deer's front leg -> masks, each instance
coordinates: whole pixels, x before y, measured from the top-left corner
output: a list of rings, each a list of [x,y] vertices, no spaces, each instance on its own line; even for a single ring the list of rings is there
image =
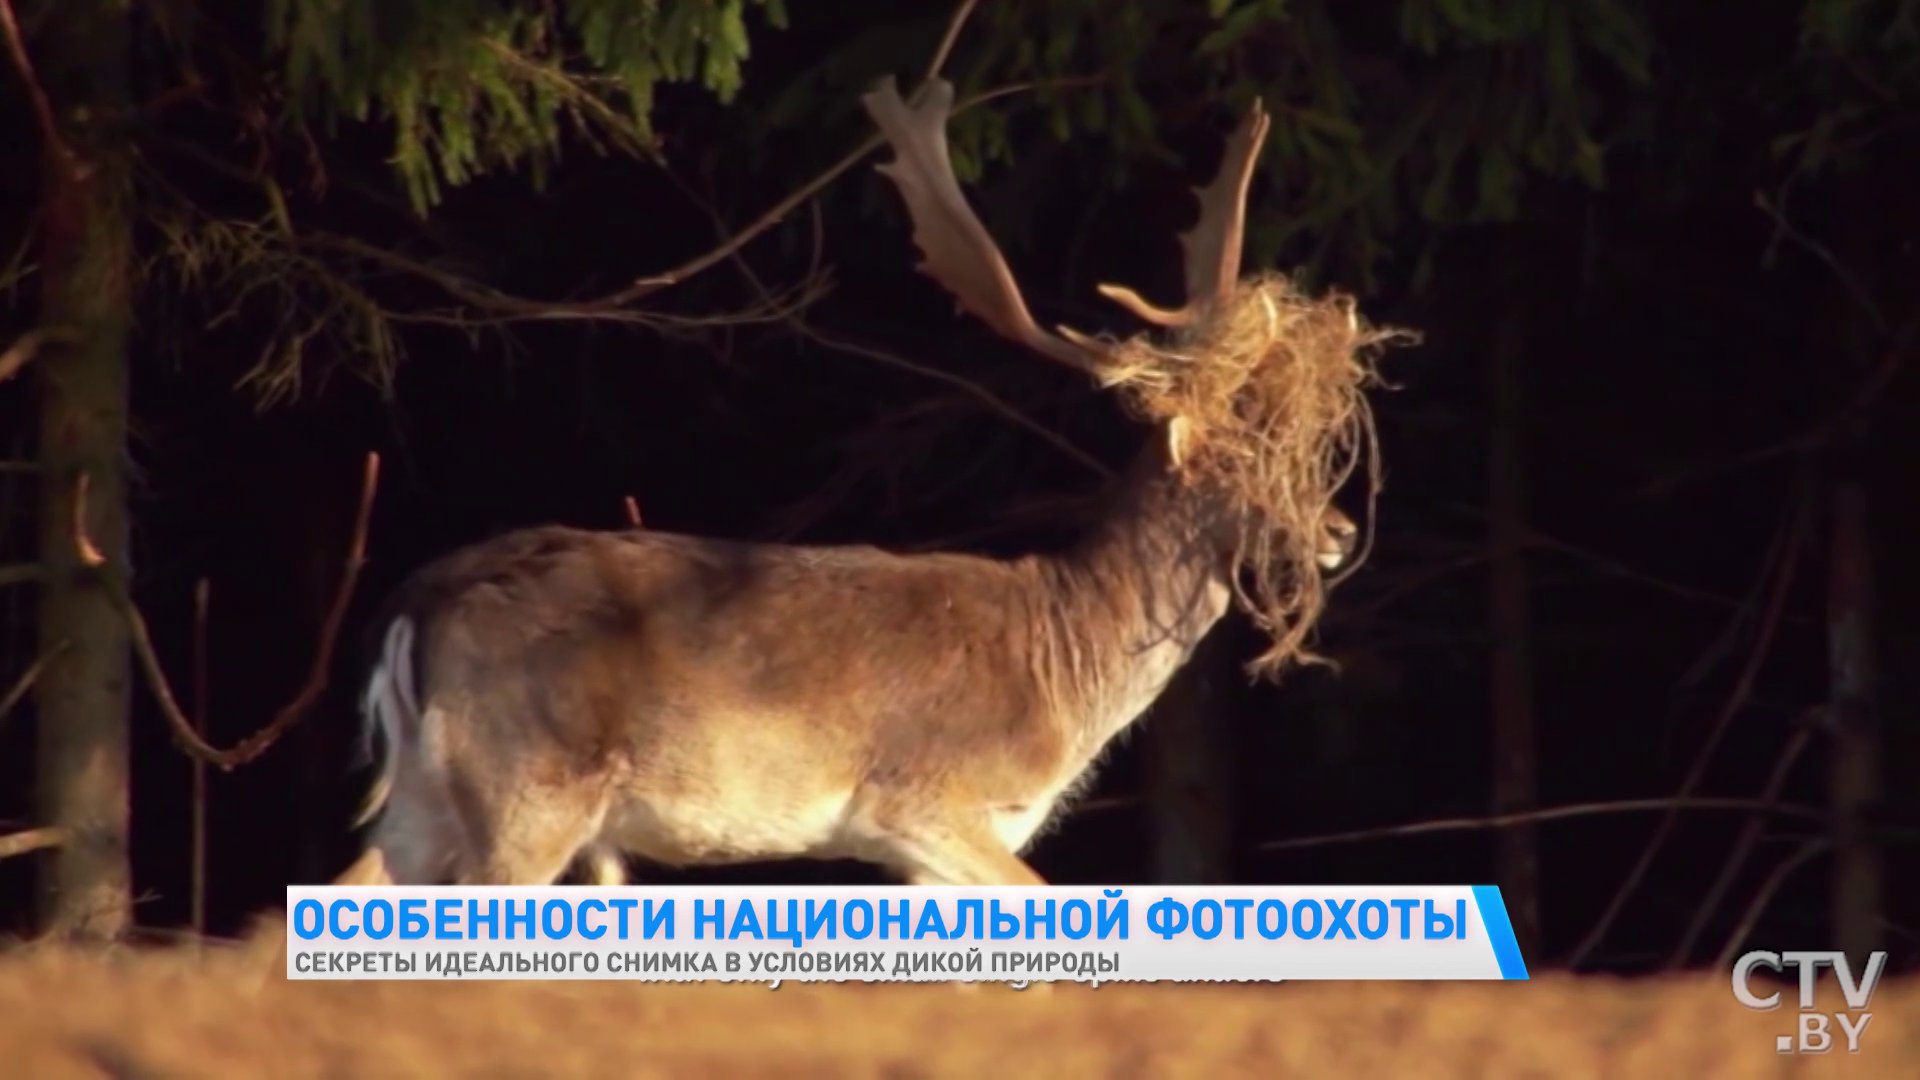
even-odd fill
[[[906,883],[914,885],[991,885],[1042,886],[1048,883],[1025,862],[991,842],[977,849],[923,851],[914,867],[903,872]]]
[[[882,826],[878,844],[881,860],[911,885],[1046,885],[1045,879],[1004,846],[985,819],[961,824],[895,819]],[[961,981],[950,984],[961,993],[978,993],[979,983]],[[1049,993],[1050,983],[1033,983],[1028,989]]]
[[[589,844],[576,855],[567,873],[577,878],[580,883],[600,887],[619,887],[628,884],[628,874],[624,858],[618,850],[610,845],[597,841]]]

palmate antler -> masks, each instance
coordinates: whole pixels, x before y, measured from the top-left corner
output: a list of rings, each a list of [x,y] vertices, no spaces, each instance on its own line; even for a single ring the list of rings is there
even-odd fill
[[[890,77],[860,100],[897,156],[876,168],[900,190],[914,225],[913,237],[924,257],[919,269],[939,282],[969,311],[1001,335],[1051,359],[1088,372],[1109,386],[1123,377],[1106,345],[1062,325],[1051,333],[1036,323],[1000,250],[964,198],[953,172],[945,133],[953,101],[953,86],[941,78],[928,82],[918,102],[909,106]],[[1098,291],[1146,321],[1162,327],[1187,326],[1230,295],[1236,283],[1241,263],[1245,201],[1254,167],[1271,122],[1257,99],[1229,140],[1219,173],[1210,184],[1197,190],[1202,212],[1194,228],[1180,237],[1185,251],[1187,303],[1176,309],[1159,309],[1125,286],[1101,284]]]

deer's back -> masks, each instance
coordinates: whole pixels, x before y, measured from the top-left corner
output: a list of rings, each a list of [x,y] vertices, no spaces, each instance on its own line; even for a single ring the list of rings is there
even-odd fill
[[[657,755],[666,740],[721,736],[735,724],[762,732],[792,725],[806,726],[812,744],[856,746],[875,768],[902,757],[970,753],[1050,754],[1050,747],[1026,747],[1048,711],[1032,663],[1037,588],[1030,566],[962,555],[902,555],[860,546],[805,547],[720,541],[652,531],[606,532],[546,526],[509,533],[456,552],[422,569],[397,594],[390,614],[411,618],[419,630],[416,663],[425,699],[453,692],[525,714],[585,753]]]

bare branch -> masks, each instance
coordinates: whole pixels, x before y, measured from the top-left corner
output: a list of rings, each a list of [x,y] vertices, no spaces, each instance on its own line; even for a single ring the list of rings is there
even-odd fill
[[[1792,855],[1779,864],[1755,894],[1716,960],[1716,971],[1729,968],[1773,898],[1793,872],[1805,863],[1829,850],[1832,842],[1824,837],[1809,839]]]
[[[36,119],[49,153],[66,162],[71,162],[71,151],[60,134],[49,96],[40,82],[25,47],[22,33],[11,0],[0,0],[0,35],[4,35],[7,51],[26,88]]]
[[[1768,571],[1782,556],[1782,548],[1795,537],[1796,515],[1783,520],[1770,538],[1759,563],[1760,571],[1732,615],[1712,642],[1707,645],[1677,680],[1676,687],[1683,690],[1698,686],[1737,646],[1750,621],[1763,609],[1771,584]]]
[[[37,355],[40,349],[50,344],[72,342],[76,338],[72,332],[61,328],[37,327],[22,335],[4,353],[0,353],[0,383],[9,380]]]
[[[169,724],[177,744],[193,756],[228,771],[259,757],[303,716],[325,690],[338,634],[364,561],[371,514],[378,483],[379,456],[368,453],[359,506],[341,580],[323,624],[308,678],[298,694],[278,712],[269,724],[225,751],[214,747],[202,739],[180,707],[156,655],[145,619],[131,598],[116,568],[103,561],[84,529],[86,474],[81,474],[76,484],[74,541],[83,561],[94,568],[111,601],[128,622],[136,653],[152,691]]]
[[[1113,471],[1088,452],[1026,414],[979,383],[959,374],[917,362],[895,353],[825,333],[796,320],[792,325],[797,333],[825,347],[910,372],[951,386],[984,405],[990,410],[1045,441],[1073,460],[1104,478],[1112,477]]]
[[[31,664],[24,671],[0,699],[0,723],[4,721],[14,707],[26,696],[48,664],[70,644],[65,640],[45,651]]]
[[[1691,796],[1703,780],[1714,751],[1734,719],[1750,700],[1753,686],[1781,622],[1811,518],[1809,506],[1803,501],[1796,509],[1788,538],[1782,546],[1776,567],[1769,567],[1775,580],[1751,650],[1705,741],[1698,752],[1675,798],[1683,800]],[[1650,869],[1661,847],[1677,824],[1677,810],[1668,812],[1598,921],[1571,955],[1568,967],[1578,967],[1599,945],[1630,897]]]
[[[0,837],[0,859],[5,859],[64,844],[68,837],[67,829],[56,827],[40,827]],[[0,0],[0,6],[4,6],[4,0]]]
[[[1697,588],[1640,570],[1610,556],[1560,539],[1530,527],[1526,530],[1525,543],[1530,548],[1561,555],[1589,566],[1599,573],[1644,585],[1670,594],[1676,597],[1722,608],[1740,608],[1744,601]],[[1453,509],[1483,522],[1487,513],[1479,507],[1455,503]]]
[[[1808,451],[1818,446],[1828,429],[1824,426],[1748,450],[1726,458],[1698,464],[1689,465],[1655,477],[1628,493],[1628,498],[1650,498],[1669,494],[1682,487],[1703,481],[1717,475]]]
[[[1809,429],[1785,439],[1745,451],[1725,459],[1691,466],[1648,482],[1635,493],[1642,497],[1664,494],[1676,488],[1723,472],[1792,454],[1814,450],[1825,444],[1870,407],[1901,369],[1916,338],[1920,338],[1920,311],[1896,328],[1865,283],[1827,247],[1796,227],[1787,217],[1781,206],[1762,193],[1755,193],[1755,206],[1775,224],[1775,235],[1769,243],[1768,261],[1780,241],[1791,241],[1825,264],[1874,328],[1884,345],[1878,361],[1849,399],[1833,415],[1822,419]]]
[[[784,320],[793,332],[822,346],[909,372],[953,387],[1025,430],[1035,435],[1103,478],[1112,478],[1112,471],[1089,453],[1026,414],[980,383],[953,372],[921,363],[888,351],[831,335],[815,328],[794,312]],[[768,287],[739,254],[737,244],[731,258],[734,265],[752,288],[771,301]],[[728,236],[724,220],[710,202],[702,200],[717,231],[724,237]]]
[[[1764,815],[1754,814],[1744,826],[1719,874],[1713,882],[1665,964],[1669,971],[1683,967],[1707,925],[1762,836],[1766,823]],[[1814,734],[1812,726],[1801,726],[1791,737],[1776,762],[1774,770],[1760,796],[1762,801],[1771,802],[1779,797],[1792,773],[1792,769]]]
[[[145,213],[162,240],[151,258],[189,290],[215,288],[228,296],[228,308],[207,322],[210,329],[230,320],[247,304],[263,307],[272,324],[265,349],[241,381],[269,403],[297,392],[304,374],[304,359],[316,341],[326,342],[339,356],[350,357],[380,384],[389,383],[405,352],[398,330],[404,323],[452,328],[473,341],[482,330],[498,331],[517,321],[580,319],[644,326],[664,335],[702,331],[708,327],[777,320],[791,308],[813,303],[826,292],[825,280],[811,277],[784,291],[768,308],[695,316],[627,309],[582,312],[570,305],[513,297],[425,260],[350,237],[296,229],[287,218],[284,201],[268,187],[271,212],[259,220],[236,220],[208,211],[158,169],[145,178],[166,199]],[[427,281],[454,302],[424,309],[398,310],[386,306],[371,289],[375,278],[396,273]],[[261,186],[260,176],[196,148],[183,148],[189,158],[234,181]]]
[[[400,347],[391,327],[404,323],[442,326],[470,333],[518,322],[579,320],[640,325],[661,333],[700,331],[713,327],[788,320],[826,294],[826,277],[818,273],[777,293],[763,291],[761,304],[744,311],[691,317],[633,309],[632,304],[646,295],[685,280],[731,256],[808,201],[883,142],[877,134],[714,249],[665,273],[638,280],[632,286],[594,300],[561,302],[515,296],[419,259],[354,238],[319,232],[291,233],[283,227],[223,220],[198,210],[183,193],[172,192],[190,210],[186,222],[155,220],[167,242],[164,250],[185,278],[209,272],[231,275],[248,269],[239,287],[238,301],[264,289],[279,304],[281,356],[265,356],[248,377],[274,398],[297,385],[299,356],[310,338],[346,334],[345,352],[369,357],[384,378],[398,358]],[[340,256],[428,282],[455,301],[451,308],[412,312],[391,311],[377,304],[347,271],[328,265],[327,255]],[[195,149],[190,156],[236,180],[257,184],[258,176]],[[1038,85],[1024,82],[976,95],[956,108],[955,113]],[[1061,88],[1098,83],[1098,78],[1060,80],[1052,84]],[[172,190],[163,175],[153,181]]]
[[[782,320],[798,308],[810,305],[826,291],[818,277],[801,283],[780,297],[770,297],[765,305],[744,311],[705,316],[679,316],[630,309],[629,304],[643,294],[624,295],[583,302],[542,301],[512,295],[405,255],[351,237],[322,233],[305,233],[296,238],[300,245],[358,258],[432,283],[457,301],[486,314],[450,310],[412,314],[389,313],[391,321],[435,324],[470,329],[516,322],[547,321],[596,321],[643,325],[657,330],[684,329]]]
[[[1442,819],[1386,827],[1267,842],[1255,846],[1262,851],[1300,849],[1444,832],[1471,831],[1603,815],[1664,811],[1672,815],[1685,810],[1712,810],[1770,814],[1824,823],[1828,816],[1821,810],[1754,799],[1703,797],[1663,797],[1574,804],[1490,816]]]
[[[18,564],[0,565],[0,586],[41,582],[45,576],[44,568],[37,564]]]
[[[1832,414],[1796,435],[1747,450],[1726,458],[1686,467],[1650,480],[1631,493],[1631,497],[1647,498],[1667,494],[1681,487],[1723,473],[1783,457],[1814,451],[1826,444],[1869,409],[1901,370],[1916,335],[1920,335],[1920,316],[1916,316],[1893,339],[1852,395]]]
[[[790,194],[720,246],[669,271],[638,280],[632,285],[592,305],[617,307],[690,278],[730,257],[752,240],[781,221],[882,145],[884,139],[876,133],[816,177]],[[930,63],[922,88],[931,83],[943,66],[961,29],[973,10],[976,0],[963,0],[951,20],[942,41]],[[978,94],[955,107],[954,114],[998,97],[1032,88],[1031,83]],[[1097,78],[1065,80],[1053,85],[1063,87],[1092,84],[1101,80]]]
[[[1756,192],[1754,198],[1755,206],[1775,224],[1776,240],[1785,239],[1797,244],[1827,266],[1873,324],[1877,332],[1884,336],[1891,333],[1890,322],[1874,299],[1870,289],[1827,247],[1795,226],[1764,192]]]
[[[950,18],[941,41],[929,63],[921,83],[923,88],[939,76],[954,47],[961,32],[977,4],[977,0],[963,0]]]
[[[689,279],[731,257],[813,198],[882,145],[884,140],[876,133],[718,246],[667,271],[638,279],[631,285],[596,299],[567,302],[540,301],[511,295],[415,260],[350,238],[327,234],[302,235],[300,242],[362,257],[430,282],[458,300],[495,315],[500,321],[567,320],[623,321],[658,326],[672,322],[667,316],[629,311],[633,302]],[[817,298],[816,290],[805,289],[798,300],[752,314],[704,319],[705,324],[720,322],[776,321]],[[953,116],[999,98],[1031,90],[1042,84],[1028,82],[1013,84],[971,96],[953,108]],[[1097,85],[1104,78],[1091,76],[1050,81],[1046,86],[1065,89]],[[481,325],[487,320],[454,315],[414,317],[415,321]]]

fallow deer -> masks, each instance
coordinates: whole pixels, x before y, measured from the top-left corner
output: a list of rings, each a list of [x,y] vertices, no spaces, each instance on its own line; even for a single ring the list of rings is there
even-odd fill
[[[1236,597],[1245,521],[1231,501],[1182,473],[1203,433],[1184,414],[1158,418],[1154,439],[1119,481],[1113,505],[1080,542],[1065,551],[1003,560],[962,554],[897,554],[862,546],[807,547],[733,542],[646,530],[525,529],[460,550],[416,572],[389,603],[380,650],[363,698],[363,727],[379,773],[359,822],[372,823],[368,853],[398,883],[548,884],[585,856],[603,882],[619,882],[622,853],[678,868],[798,857],[874,862],[910,884],[1043,884],[1020,854],[1085,778],[1105,747],[1149,707]],[[1036,325],[1004,260],[956,185],[945,141],[952,87],[936,79],[911,106],[887,82],[861,99],[895,155],[879,169],[902,193],[926,273],[998,334],[1110,384],[1129,378],[1112,342]],[[1198,192],[1203,214],[1184,241],[1188,306],[1167,311],[1113,285],[1101,291],[1150,323],[1190,336],[1236,294],[1245,197],[1269,120],[1256,102],[1230,138],[1218,177]],[[1324,492],[1288,494],[1312,511],[1296,515],[1298,528],[1320,530],[1292,570],[1317,576],[1350,560],[1356,531]]]

